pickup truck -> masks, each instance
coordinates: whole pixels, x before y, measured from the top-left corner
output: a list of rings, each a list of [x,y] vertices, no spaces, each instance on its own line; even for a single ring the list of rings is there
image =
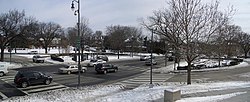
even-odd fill
[[[34,55],[32,59],[34,63],[35,61],[36,63],[39,62],[44,63],[45,59],[46,58],[44,58],[39,55]]]

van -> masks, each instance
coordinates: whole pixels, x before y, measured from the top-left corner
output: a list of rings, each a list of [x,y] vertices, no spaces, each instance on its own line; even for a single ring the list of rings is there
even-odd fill
[[[1,77],[7,74],[8,72],[7,68],[8,69],[7,63],[0,63],[0,77]]]

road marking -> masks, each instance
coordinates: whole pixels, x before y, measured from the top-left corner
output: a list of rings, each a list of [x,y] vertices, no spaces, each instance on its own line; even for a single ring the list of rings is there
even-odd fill
[[[151,73],[145,72],[140,75],[136,77],[119,82],[113,84],[116,85],[123,85],[126,87],[124,88],[132,89],[137,87],[143,84],[149,83],[150,82],[150,78],[149,74]],[[152,81],[154,83],[160,83],[164,82],[173,76],[174,75],[166,74],[153,74]]]
[[[28,95],[28,94],[33,93],[43,92],[48,91],[54,90],[65,89],[70,88],[66,86],[55,82],[50,83],[52,84],[46,85],[32,85],[26,88],[17,88],[14,83],[14,76],[3,76],[5,77],[1,77],[0,79],[5,82],[15,87],[19,90]],[[7,98],[6,97],[4,94],[0,93],[0,94],[3,98]]]
[[[8,97],[1,92],[0,93],[0,97],[1,95],[2,99],[7,99]]]
[[[59,89],[65,89],[69,88],[64,86],[65,85],[56,85],[58,86],[54,86],[42,88],[37,89],[27,90],[26,92],[30,94],[31,93],[43,92],[48,91]]]

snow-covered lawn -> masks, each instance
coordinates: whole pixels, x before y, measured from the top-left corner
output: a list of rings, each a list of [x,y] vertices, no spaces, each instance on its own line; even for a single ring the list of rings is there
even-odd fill
[[[4,102],[60,102],[147,102],[161,100],[164,98],[164,90],[172,90],[174,89],[181,90],[181,94],[184,95],[201,92],[221,91],[231,89],[250,88],[250,82],[234,81],[230,82],[226,82],[206,83],[198,83],[200,84],[195,83],[191,85],[185,85],[176,83],[176,84],[161,83],[159,86],[159,84],[150,89],[148,85],[143,85],[139,87],[132,90],[124,90],[124,87],[121,85],[112,85],[98,86],[94,86],[82,87],[78,89],[74,88],[70,88],[65,90],[59,90],[39,93],[31,94],[27,96],[14,97],[3,101]],[[246,92],[244,91],[242,92],[228,93],[224,94],[208,96],[204,97],[193,97],[181,98],[181,100],[176,101],[178,102],[212,102],[221,100],[233,97],[241,94],[245,94]]]

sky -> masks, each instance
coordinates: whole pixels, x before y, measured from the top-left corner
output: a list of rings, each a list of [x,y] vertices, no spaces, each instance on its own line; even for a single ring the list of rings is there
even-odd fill
[[[153,11],[161,9],[167,6],[167,0],[80,0],[81,7],[80,11],[81,17],[88,19],[89,25],[95,32],[97,30],[104,31],[107,26],[114,25],[119,25],[140,27],[140,19],[144,18],[145,19],[153,14]],[[77,23],[77,17],[71,9],[71,4],[72,0],[0,0],[0,14],[6,13],[10,10],[14,10],[15,9],[20,10],[24,10],[27,16],[35,17],[38,21],[43,22],[54,22],[60,24],[63,28],[72,27]],[[241,26],[244,32],[250,33],[250,10],[249,12],[250,6],[250,0],[220,0],[221,9],[222,11],[227,8],[228,5],[233,5],[236,10],[232,23]],[[77,4],[75,3],[77,9]]]

